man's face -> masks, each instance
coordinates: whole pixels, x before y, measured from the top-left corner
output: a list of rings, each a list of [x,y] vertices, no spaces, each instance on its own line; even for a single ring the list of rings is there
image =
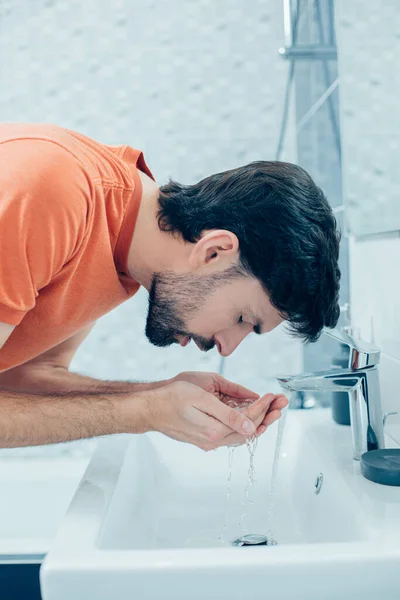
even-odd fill
[[[234,274],[235,268],[209,275],[177,274],[171,271],[154,274],[149,299],[149,304],[146,328],[146,334],[150,342],[157,346],[168,346],[175,342],[185,346],[192,338],[201,350],[207,351],[216,346],[222,356],[229,356],[247,335],[253,331],[263,333],[270,331],[279,325],[283,320],[276,309],[272,306],[267,295],[256,278]]]

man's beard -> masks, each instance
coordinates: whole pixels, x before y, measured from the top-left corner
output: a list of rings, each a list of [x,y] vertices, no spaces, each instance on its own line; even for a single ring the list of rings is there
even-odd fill
[[[187,323],[202,307],[206,299],[216,291],[218,285],[243,275],[242,270],[235,265],[226,270],[206,276],[198,276],[190,274],[177,274],[172,271],[167,271],[160,273],[154,273],[149,296],[149,302],[145,333],[150,342],[157,346],[164,347],[179,342],[178,336],[183,337],[188,336],[193,339],[202,350],[207,351],[215,347],[215,341],[192,333],[187,330]]]

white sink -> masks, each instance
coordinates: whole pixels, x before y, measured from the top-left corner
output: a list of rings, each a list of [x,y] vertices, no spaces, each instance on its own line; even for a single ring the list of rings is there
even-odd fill
[[[260,438],[255,456],[256,483],[249,491],[256,504],[248,506],[247,516],[240,525],[249,460],[247,446],[235,448],[228,523],[222,543],[219,538],[224,528],[228,466],[228,448],[206,453],[192,446],[176,442],[159,434],[109,436],[101,439],[41,568],[42,600],[132,599],[149,600],[164,598],[173,600],[236,599],[353,599],[390,600],[400,597],[400,489],[375,484],[364,479],[359,471],[359,464],[352,460],[351,428],[335,425],[327,408],[309,411],[288,411],[280,462],[273,530],[277,546],[232,547],[231,542],[245,533],[266,533],[268,495],[277,429],[276,424]],[[323,481],[320,493],[315,494],[315,481],[322,472]],[[387,446],[396,445],[388,437]]]

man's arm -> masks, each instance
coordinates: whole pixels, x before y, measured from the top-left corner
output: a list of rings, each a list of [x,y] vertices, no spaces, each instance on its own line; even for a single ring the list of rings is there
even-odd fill
[[[15,369],[13,382],[6,378],[9,371],[4,372],[0,384],[0,448],[7,448],[48,444],[118,433],[143,433],[147,431],[159,431],[175,439],[193,444],[208,451],[221,445],[243,443],[245,435],[253,433],[262,422],[269,407],[268,395],[252,404],[253,409],[257,402],[265,403],[259,416],[246,415],[227,406],[201,387],[184,381],[176,381],[167,385],[163,382],[147,384],[102,381],[70,373],[67,367],[58,364],[53,353],[53,361],[46,364],[36,360],[34,366],[23,365]],[[9,327],[2,337],[6,340],[10,331]],[[11,383],[16,387],[17,391],[9,388]],[[0,342],[2,333],[0,326]]]
[[[0,390],[17,391],[29,393],[50,393],[79,391],[81,392],[90,391],[99,393],[104,392],[137,392],[156,388],[165,385],[167,381],[143,383],[128,381],[105,381],[71,372],[68,369],[78,348],[94,327],[95,322],[90,324],[65,341],[37,357],[19,366],[0,373]]]
[[[80,393],[91,392],[99,394],[104,393],[134,393],[148,390],[152,390],[166,385],[170,381],[166,380],[155,382],[112,381],[97,379],[71,372],[67,368],[53,365],[43,365],[32,369],[21,368],[14,374],[12,378],[0,377],[0,391],[10,391],[23,392],[31,394],[56,394],[60,392]]]
[[[142,433],[148,430],[146,423],[146,415],[148,399],[138,392],[141,385],[129,384],[122,382],[105,382],[69,372],[68,367],[77,349],[93,327],[94,322],[61,344],[30,361],[0,374],[0,448],[7,448],[47,444],[117,433]],[[4,344],[13,330],[12,326],[0,323],[0,346]]]
[[[143,394],[109,393],[100,391],[96,392],[66,392],[35,394],[7,391],[0,389],[0,448],[11,448],[55,443],[118,433],[143,433],[148,431],[147,418],[149,399]]]

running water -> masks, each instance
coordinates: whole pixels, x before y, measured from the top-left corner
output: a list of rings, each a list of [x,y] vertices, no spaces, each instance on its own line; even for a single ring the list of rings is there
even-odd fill
[[[252,435],[246,439],[246,443],[249,454],[249,464],[248,479],[247,484],[245,490],[245,495],[246,499],[250,504],[254,504],[254,500],[249,499],[249,493],[250,489],[254,484],[256,482],[255,475],[254,458],[257,446],[258,441],[258,437]]]
[[[276,544],[272,530],[272,523],[275,510],[277,485],[279,466],[279,462],[283,437],[287,414],[287,406],[282,410],[281,417],[279,420],[276,444],[273,463],[270,488],[269,496],[267,504],[267,535],[270,545]]]
[[[241,516],[240,522],[240,526],[241,534],[244,535],[248,533],[248,528],[245,520],[248,515],[249,505],[254,505],[255,501],[250,497],[250,492],[253,486],[256,482],[255,475],[254,460],[255,452],[257,447],[258,437],[253,434],[246,438],[246,444],[249,454],[249,464],[247,480],[246,486],[244,492],[245,497],[241,505],[245,507],[245,512]]]
[[[282,410],[281,418],[279,419],[275,451],[273,462],[269,495],[267,503],[267,512],[266,525],[268,541],[268,545],[274,545],[277,543],[272,532],[272,525],[275,509],[279,462],[287,413],[287,407]],[[203,536],[195,539],[191,539],[187,540],[187,545],[194,546],[215,545],[215,543],[225,546],[230,544],[230,540],[226,539],[227,535],[230,503],[232,492],[231,486],[232,482],[233,459],[234,451],[237,445],[228,446],[228,473],[225,508],[225,516],[223,530],[218,536],[218,541],[212,536],[212,532],[203,532]],[[246,438],[246,444],[249,454],[249,465],[247,483],[244,491],[245,499],[242,504],[247,509],[241,516],[239,524],[242,536],[248,534],[248,529],[245,522],[246,517],[248,516],[249,506],[256,504],[251,496],[251,492],[256,480],[255,475],[254,458],[257,447],[258,439],[254,434]],[[226,403],[227,405],[238,410],[253,401],[239,402],[231,400]]]
[[[233,457],[233,453],[236,446],[229,446],[228,449],[229,454],[228,457],[228,479],[226,496],[225,511],[225,517],[223,531],[219,537],[220,542],[224,544],[225,542],[225,537],[227,529],[228,521],[229,508],[229,504],[231,493],[231,481],[232,475]]]
[[[245,499],[242,504],[247,508],[249,504],[253,505],[254,501],[249,498],[249,493],[256,480],[255,479],[254,457],[257,446],[258,438],[254,433],[253,435],[246,437],[246,444],[249,454],[249,462],[248,477],[245,492]],[[224,529],[222,534],[219,539],[224,542],[227,527],[229,507],[229,501],[231,492],[230,487],[232,472],[233,451],[236,446],[229,446],[228,484]],[[251,404],[253,400],[237,402],[232,399],[227,402],[227,405],[232,408],[239,409]],[[247,515],[247,511],[241,515],[239,526],[243,535],[248,531],[244,521]]]

